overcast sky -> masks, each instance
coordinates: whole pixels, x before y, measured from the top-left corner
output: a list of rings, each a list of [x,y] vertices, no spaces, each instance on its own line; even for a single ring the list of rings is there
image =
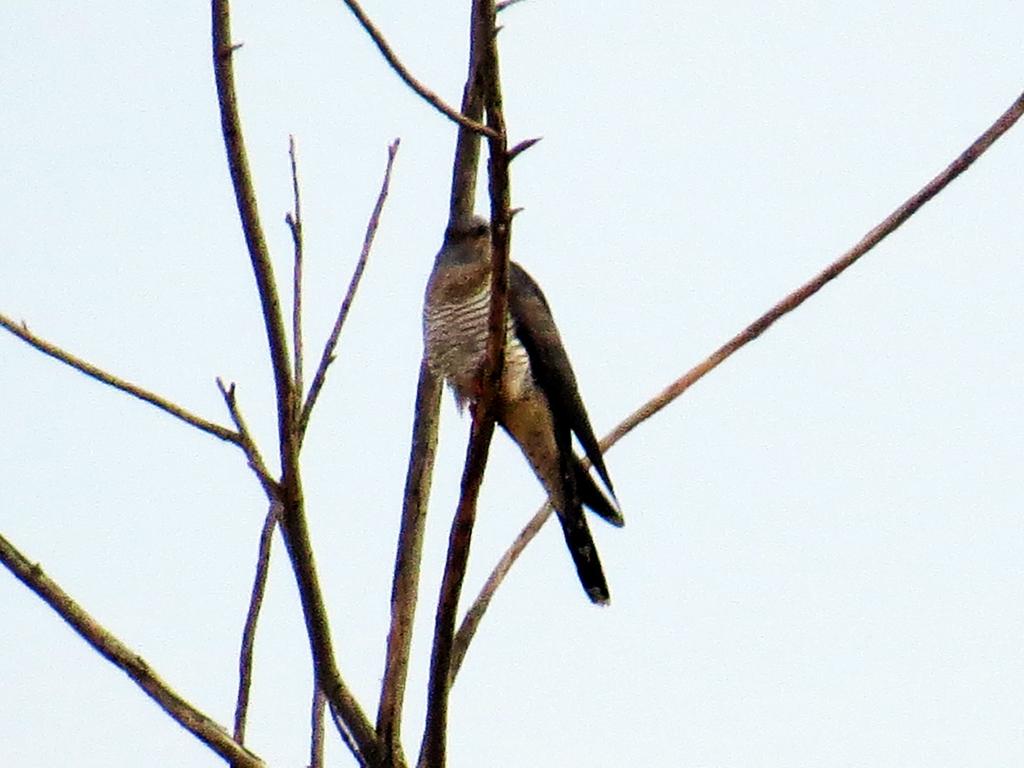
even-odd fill
[[[558,530],[546,529],[517,566],[487,615],[451,696],[450,766],[474,766],[1007,766],[1024,764],[1024,559],[1021,366],[1024,127],[1016,127],[970,171],[850,271],[621,443],[606,459],[628,519],[623,530],[592,523],[613,596],[610,609],[593,608],[582,593]],[[512,138],[545,137],[513,165],[514,255],[546,289],[597,431],[601,434],[847,248],[962,151],[1024,89],[1024,7],[1019,3],[555,3],[532,0],[506,12],[500,39],[507,119]],[[275,440],[272,384],[259,308],[226,170],[210,61],[207,3],[5,2],[0,15],[0,309],[52,341],[220,423],[228,423],[214,377],[237,382],[241,407],[269,455]],[[353,268],[392,138],[403,140],[377,242],[306,441],[304,490],[341,671],[367,709],[375,711],[421,341],[421,294],[446,222],[454,128],[398,81],[340,2],[235,3],[235,8],[236,68],[245,135],[279,278],[290,270],[288,134],[298,141],[307,248],[306,333],[312,366]],[[0,530],[183,695],[225,725],[232,718],[238,648],[265,502],[239,451],[59,365],[7,334],[0,335]],[[215,766],[221,764],[4,570],[0,575],[0,766]],[[311,667],[291,569],[277,540],[257,645],[249,745],[273,767],[305,764]],[[465,74],[468,2],[365,3],[414,74],[456,104]],[[468,428],[445,395],[405,726],[408,753],[418,749],[434,605]],[[487,473],[466,589],[470,596],[544,495],[515,446],[499,433]],[[353,764],[334,732],[328,734],[329,765]]]

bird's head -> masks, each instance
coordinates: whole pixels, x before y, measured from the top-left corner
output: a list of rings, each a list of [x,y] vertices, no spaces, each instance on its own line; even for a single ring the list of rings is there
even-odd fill
[[[490,229],[489,220],[477,215],[473,215],[450,223],[445,233],[443,245],[437,260],[446,264],[467,264],[490,260],[491,248]]]

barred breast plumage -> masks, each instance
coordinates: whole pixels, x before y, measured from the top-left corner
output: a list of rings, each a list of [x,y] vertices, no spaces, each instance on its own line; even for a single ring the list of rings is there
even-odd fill
[[[460,407],[467,401],[474,401],[479,392],[479,381],[486,353],[490,299],[489,275],[485,275],[476,290],[463,296],[444,296],[445,290],[433,286],[438,295],[425,303],[424,320],[425,343],[429,365],[436,374],[444,377],[454,391]],[[515,335],[511,320],[506,314],[506,338],[505,357],[502,381],[502,399],[518,400],[532,385],[527,352]]]

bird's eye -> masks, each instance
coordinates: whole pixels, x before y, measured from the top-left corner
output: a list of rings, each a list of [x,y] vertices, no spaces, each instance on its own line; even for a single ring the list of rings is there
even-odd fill
[[[479,224],[472,229],[471,232],[472,237],[477,238],[483,237],[488,234],[489,226],[486,224]]]

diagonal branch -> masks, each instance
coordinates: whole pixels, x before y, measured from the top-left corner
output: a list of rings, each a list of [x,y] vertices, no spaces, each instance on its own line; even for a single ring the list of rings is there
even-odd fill
[[[241,437],[238,433],[195,415],[166,399],[114,375],[106,372],[33,334],[24,323],[17,323],[4,315],[0,315],[0,325],[11,333],[45,354],[77,370],[94,379],[151,404],[178,419],[220,439],[241,446]]]
[[[239,444],[246,456],[250,467],[256,475],[268,498],[272,500],[278,498],[280,489],[278,483],[272,478],[250,433],[246,422],[237,404],[235,383],[227,387],[218,376],[216,383],[224,399],[230,415],[238,430],[239,438]]]
[[[870,231],[852,248],[802,286],[791,293],[695,367],[681,376],[623,420],[601,442],[602,450],[607,450],[635,428],[661,410],[738,350],[758,337],[780,318],[794,310],[843,272],[895,230],[966,170],[1018,121],[1024,112],[1024,93],[1003,114],[947,167]],[[454,645],[452,667],[453,678],[458,671],[470,643],[494,594],[517,559],[553,512],[546,504],[530,520],[494,568],[460,626]]]
[[[299,419],[299,430],[300,440],[304,436],[312,410],[325,381],[327,370],[335,358],[335,350],[344,324],[346,320],[364,271],[379,223],[384,203],[388,194],[392,169],[400,141],[397,137],[388,147],[388,158],[382,185],[368,223],[359,259],[353,274],[330,335],[326,343],[317,369]]]
[[[411,89],[440,112],[456,123],[480,135],[494,137],[493,130],[448,105],[435,93],[414,78],[398,58],[380,31],[369,18],[356,0],[344,0],[344,2],[373,41],[390,66]]]
[[[251,684],[252,665],[257,621],[264,597],[271,551],[272,537],[281,513],[281,504],[276,500],[272,502],[264,521],[259,541],[256,571],[243,632],[239,663],[239,681],[234,720],[234,739],[240,744],[244,743],[246,722]]]
[[[292,403],[291,391],[292,385],[286,335],[272,264],[260,221],[256,199],[243,138],[234,85],[233,58],[236,50],[231,41],[229,0],[211,0],[213,61],[222,130],[231,178],[242,227],[261,303],[276,389],[278,404],[279,439],[283,449]]]
[[[284,500],[281,527],[298,588],[317,681],[329,703],[332,714],[342,731],[343,738],[361,765],[377,765],[379,746],[375,731],[361,707],[342,677],[335,659],[328,618],[314,560],[312,546],[304,511],[301,486],[295,481],[283,485]]]
[[[152,670],[146,661],[102,626],[53,581],[44,574],[40,566],[32,563],[5,538],[0,535],[0,561],[26,586],[34,592],[99,653],[124,672],[152,699],[178,723],[232,765],[244,768],[261,768],[265,765],[260,758],[232,739],[225,729],[185,700],[173,690]]]

